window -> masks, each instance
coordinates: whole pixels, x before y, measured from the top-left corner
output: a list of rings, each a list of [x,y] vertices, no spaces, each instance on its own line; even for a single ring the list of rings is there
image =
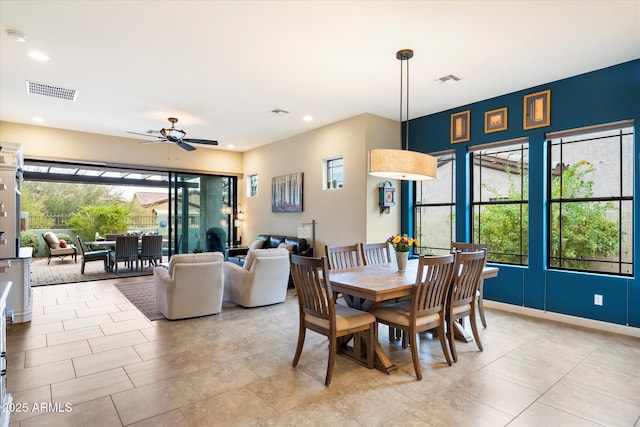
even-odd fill
[[[547,181],[548,213],[548,264],[549,268],[603,273],[629,276],[633,275],[633,182],[634,134],[633,123],[630,121],[546,135],[548,140],[548,176]]]
[[[248,175],[247,184],[247,197],[257,197],[258,195],[258,174],[250,174],[252,175]]]
[[[415,225],[414,235],[419,241],[418,253],[433,255],[449,253],[450,242],[455,240],[455,154],[451,152],[433,156],[437,158],[437,181],[415,181],[415,187],[416,201],[414,209]]]
[[[335,189],[343,187],[343,157],[335,157],[337,158],[328,159],[323,162],[325,166],[324,171],[326,185],[325,189]]]
[[[471,177],[472,205],[472,243],[487,243],[489,252],[488,261],[520,265],[528,265],[528,139],[503,143],[487,144],[470,148],[473,168]]]

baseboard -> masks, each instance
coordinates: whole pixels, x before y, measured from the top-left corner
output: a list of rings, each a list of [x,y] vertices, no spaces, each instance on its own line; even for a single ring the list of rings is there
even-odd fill
[[[489,308],[523,315],[548,320],[554,321],[597,330],[635,337],[640,338],[640,328],[616,324],[573,316],[551,312],[509,304],[493,301],[485,299],[483,303],[485,308]]]

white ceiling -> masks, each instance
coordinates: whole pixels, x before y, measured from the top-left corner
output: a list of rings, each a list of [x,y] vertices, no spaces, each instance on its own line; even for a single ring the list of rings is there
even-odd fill
[[[217,139],[222,149],[246,150],[366,112],[399,120],[400,62],[394,57],[398,49],[409,48],[416,52],[410,63],[410,114],[413,118],[639,58],[640,54],[640,1],[278,1],[0,1],[0,120],[32,124],[34,115],[44,119],[43,126],[132,138],[126,131],[144,132],[169,127],[168,116],[179,117],[177,127],[185,130],[190,138]],[[26,93],[26,80],[80,91],[75,103]],[[26,43],[17,43],[5,34],[8,29],[19,30],[27,36]],[[443,85],[435,80],[451,73],[463,79],[455,85]],[[27,56],[33,49],[45,52],[51,60],[37,63]],[[313,115],[313,122],[303,122],[303,115]],[[270,112],[279,107],[290,114]]]

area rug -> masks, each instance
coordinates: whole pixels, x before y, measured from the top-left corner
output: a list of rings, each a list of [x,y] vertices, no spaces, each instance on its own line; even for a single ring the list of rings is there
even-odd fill
[[[156,320],[164,319],[164,317],[156,308],[155,289],[154,291],[153,281],[137,281],[139,282],[127,283],[116,283],[114,284],[121,293],[141,312],[151,321]]]

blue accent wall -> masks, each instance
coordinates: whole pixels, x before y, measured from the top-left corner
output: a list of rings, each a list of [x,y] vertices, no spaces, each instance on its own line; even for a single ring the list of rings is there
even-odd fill
[[[469,224],[470,212],[468,146],[525,137],[529,138],[529,265],[524,267],[500,265],[499,277],[485,281],[484,298],[515,305],[635,327],[640,327],[640,282],[637,278],[640,267],[640,251],[634,243],[634,278],[553,270],[546,269],[546,208],[545,204],[546,178],[545,133],[632,119],[635,121],[636,140],[634,146],[634,242],[639,242],[640,222],[638,203],[640,192],[640,144],[637,138],[640,119],[640,59],[565,79],[556,81],[411,120],[409,149],[427,153],[455,149],[457,162],[456,171],[456,232],[458,240],[470,240]],[[528,130],[523,130],[523,100],[525,95],[551,89],[551,126]],[[450,114],[470,109],[470,142],[450,144]],[[484,134],[484,112],[504,107],[508,108],[508,130],[488,134]],[[409,232],[412,222],[410,204],[402,203],[403,232]],[[592,303],[595,293],[603,295],[604,304],[598,307]],[[403,187],[403,201],[408,190]]]

